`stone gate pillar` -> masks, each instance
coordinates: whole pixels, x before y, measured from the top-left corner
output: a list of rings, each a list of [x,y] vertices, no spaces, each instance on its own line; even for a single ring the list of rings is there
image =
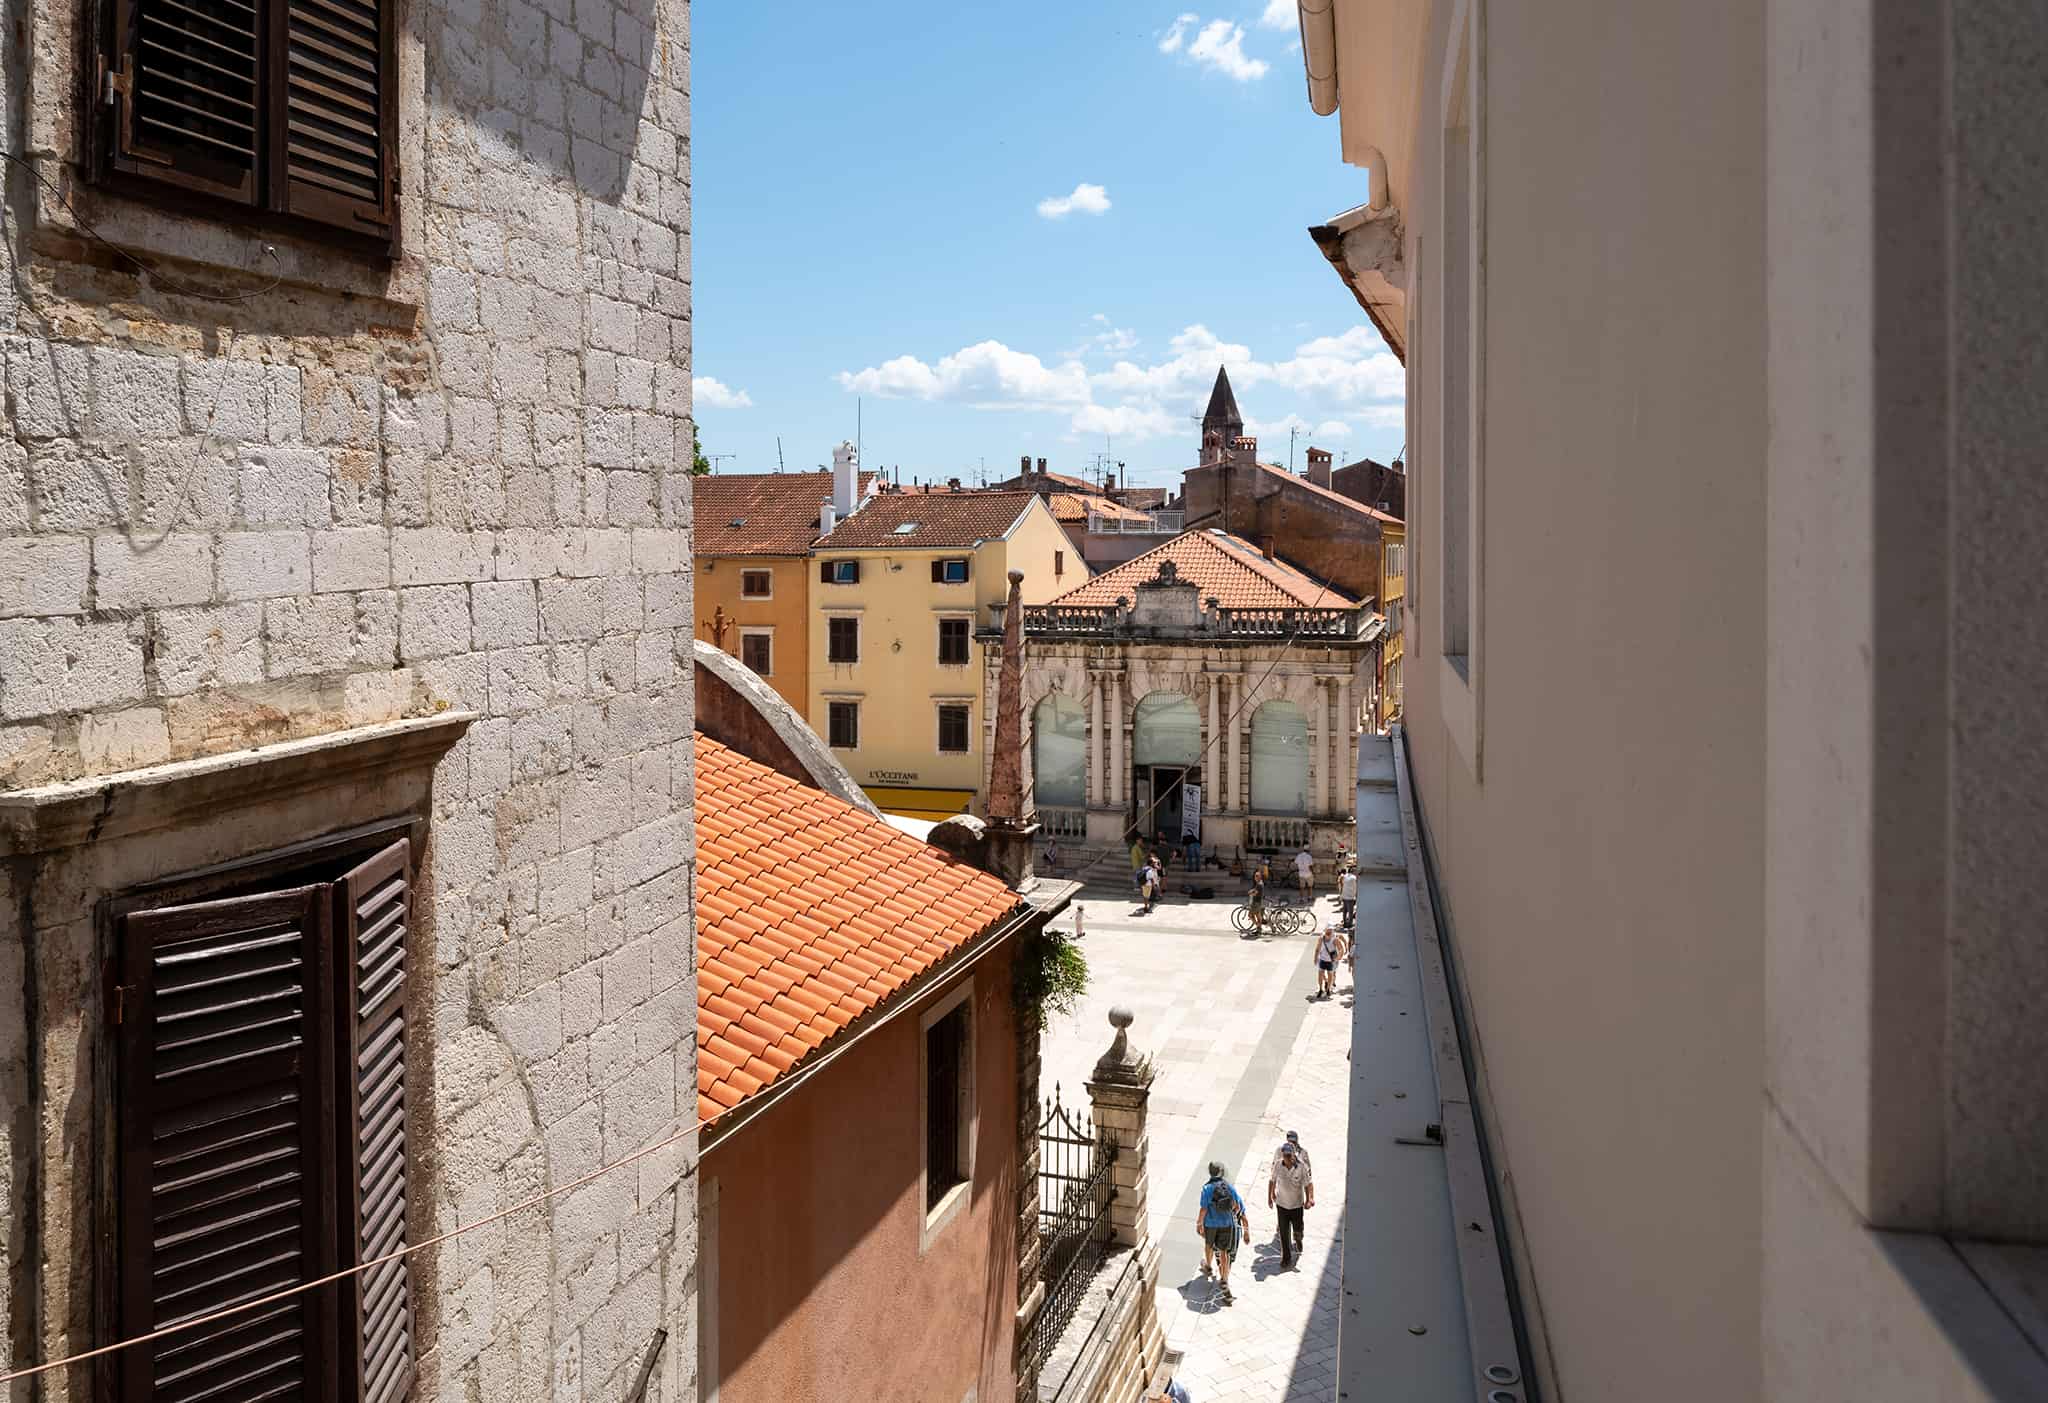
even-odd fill
[[[1147,1160],[1149,1145],[1147,1126],[1149,1094],[1154,1069],[1130,1044],[1128,1032],[1135,1015],[1120,1005],[1109,1010],[1109,1021],[1117,1030],[1111,1047],[1096,1063],[1091,1080],[1086,1083],[1098,1135],[1114,1135],[1119,1146],[1112,1172],[1114,1195],[1110,1208],[1112,1242],[1140,1250],[1147,1245]]]

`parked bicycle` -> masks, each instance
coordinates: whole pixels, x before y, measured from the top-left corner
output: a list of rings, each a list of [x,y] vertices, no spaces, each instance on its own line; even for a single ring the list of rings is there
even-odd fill
[[[1260,934],[1289,936],[1305,934],[1314,928],[1314,916],[1312,910],[1289,901],[1278,900],[1269,892],[1264,905],[1264,914]],[[1232,926],[1241,934],[1251,933],[1254,929],[1250,905],[1245,901],[1232,909]]]

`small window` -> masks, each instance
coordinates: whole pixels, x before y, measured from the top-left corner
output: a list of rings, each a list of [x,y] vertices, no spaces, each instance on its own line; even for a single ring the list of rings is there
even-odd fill
[[[1054,573],[1056,578],[1062,576],[1064,572],[1064,550],[1056,550],[1054,554]]]
[[[909,536],[917,530],[917,523],[902,523],[893,528],[891,534],[895,536]]]
[[[926,1212],[937,1209],[950,1191],[969,1180],[971,1131],[971,1002],[964,1000],[929,1026],[925,1032]]]
[[[253,4],[178,3],[174,0],[112,0],[105,42],[97,56],[107,81],[87,110],[96,127],[96,154],[106,177],[130,195],[202,195],[243,219],[273,212],[302,233],[324,233],[338,242],[392,251],[397,229],[396,0],[254,0]]]
[[[765,678],[772,675],[772,634],[765,630],[743,632],[741,639],[741,661],[758,676]]]
[[[938,750],[943,753],[966,753],[969,749],[970,727],[970,711],[968,705],[949,703],[938,707]]]
[[[834,617],[829,619],[827,624],[828,662],[838,664],[853,664],[858,662],[860,653],[859,620],[853,617]]]
[[[830,701],[828,705],[828,741],[831,748],[851,750],[859,747],[859,703],[851,701]]]
[[[964,666],[970,662],[970,633],[971,621],[966,618],[941,618],[939,622],[939,637],[938,660],[941,665]]]
[[[856,560],[833,560],[820,562],[820,583],[849,585],[860,583],[860,562]]]
[[[964,558],[935,560],[931,564],[931,578],[933,583],[952,584],[964,584],[970,580],[970,565],[968,560]]]
[[[766,570],[746,570],[741,573],[741,594],[743,598],[754,599],[772,599],[772,573]]]

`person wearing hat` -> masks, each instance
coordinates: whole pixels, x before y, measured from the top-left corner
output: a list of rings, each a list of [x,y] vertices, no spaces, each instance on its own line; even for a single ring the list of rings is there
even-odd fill
[[[1233,1302],[1229,1283],[1231,1263],[1239,1248],[1240,1234],[1249,1235],[1249,1225],[1242,1198],[1225,1177],[1225,1166],[1219,1161],[1210,1161],[1208,1168],[1209,1176],[1199,1195],[1198,1230],[1204,1245],[1203,1276],[1209,1276],[1213,1268],[1218,1276],[1220,1301],[1225,1305]]]
[[[1267,1204],[1276,1210],[1282,1270],[1293,1266],[1302,1249],[1305,1210],[1314,1204],[1314,1186],[1310,1168],[1292,1140],[1283,1143],[1269,1175]]]
[[[1291,1146],[1304,1166],[1310,1163],[1310,1157],[1302,1143],[1298,1130],[1287,1130],[1281,1150]],[[1277,1167],[1280,1161],[1280,1149],[1276,1149],[1272,1163]]]

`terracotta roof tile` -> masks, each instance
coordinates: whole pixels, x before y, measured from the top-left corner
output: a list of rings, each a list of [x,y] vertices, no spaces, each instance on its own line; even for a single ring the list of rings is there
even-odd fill
[[[1249,542],[1218,530],[1189,531],[1091,579],[1051,601],[1053,605],[1105,607],[1120,597],[1134,601],[1138,585],[1157,576],[1162,562],[1172,561],[1181,580],[1194,582],[1204,603],[1213,596],[1226,608],[1357,608],[1359,602],[1278,560],[1269,560]]]
[[[742,555],[804,555],[817,535],[821,506],[832,494],[831,471],[778,474],[712,474],[693,478],[694,553],[709,556]],[[876,478],[872,472],[861,474],[860,492],[865,495]]]
[[[1046,499],[1056,519],[1062,522],[1084,522],[1091,512],[1099,517],[1140,522],[1149,520],[1146,513],[1122,505],[1100,496],[1092,496],[1075,493],[1052,493]]]
[[[1019,899],[1004,883],[831,796],[799,783],[699,733],[695,738],[697,769],[698,1092],[700,1116],[711,1120],[777,1080],[1014,909]]]
[[[817,551],[894,548],[898,549],[963,548],[1004,536],[1034,499],[1033,494],[1021,492],[973,491],[932,495],[887,493],[880,495],[817,542]],[[908,532],[898,532],[905,524],[916,528]]]
[[[1279,465],[1260,463],[1256,466],[1268,475],[1279,478],[1294,488],[1302,490],[1357,513],[1371,517],[1378,521],[1399,524],[1402,518],[1357,500],[1331,488],[1324,487],[1297,476]]]

